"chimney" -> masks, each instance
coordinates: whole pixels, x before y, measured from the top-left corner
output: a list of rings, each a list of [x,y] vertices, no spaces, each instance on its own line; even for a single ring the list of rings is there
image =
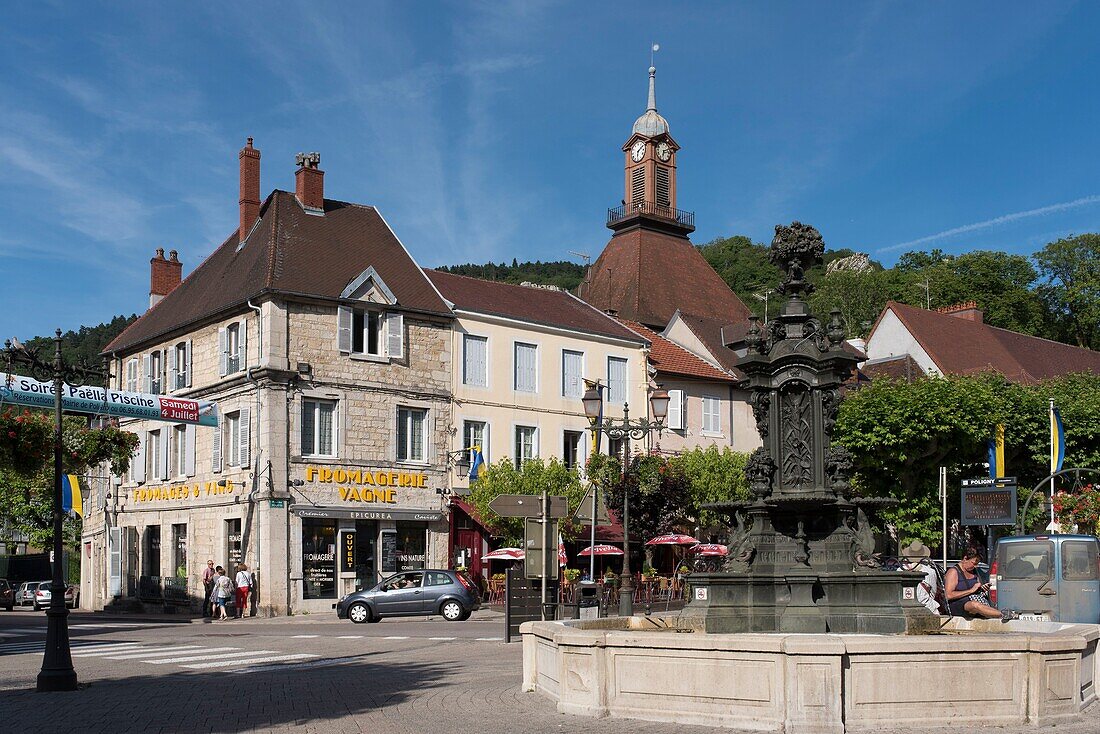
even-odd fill
[[[937,312],[942,313],[966,320],[973,321],[979,323],[984,323],[984,312],[978,308],[974,300],[936,309]]]
[[[323,212],[324,204],[323,177],[324,173],[319,168],[320,156],[318,152],[300,153],[295,157],[299,167],[296,173],[296,196],[301,205],[308,210]]]
[[[149,307],[151,308],[179,285],[181,281],[182,264],[178,259],[177,250],[171,250],[168,259],[164,259],[164,248],[156,248],[156,254],[150,261],[151,266],[150,275],[150,298]]]
[[[253,138],[249,136],[245,147],[241,149],[239,154],[240,170],[240,188],[239,209],[240,213],[239,242],[243,242],[259,217],[260,203],[260,150],[253,148]]]

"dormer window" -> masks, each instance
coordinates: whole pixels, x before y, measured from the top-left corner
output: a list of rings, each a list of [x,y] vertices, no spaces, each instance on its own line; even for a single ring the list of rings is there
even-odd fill
[[[404,326],[402,314],[369,307],[360,308],[341,305],[338,309],[337,329],[338,335],[338,349],[342,354],[373,360],[404,360]]]
[[[246,320],[242,319],[219,329],[218,333],[220,357],[220,375],[224,376],[233,374],[244,369],[247,362],[247,329]]]
[[[384,356],[383,330],[384,320],[382,312],[373,310],[356,311],[352,315],[352,343],[351,354],[362,354],[379,357]]]

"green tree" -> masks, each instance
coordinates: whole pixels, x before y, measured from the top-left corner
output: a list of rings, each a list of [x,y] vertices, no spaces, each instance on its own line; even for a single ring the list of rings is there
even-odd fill
[[[62,356],[68,363],[76,364],[82,362],[98,367],[102,360],[100,356],[106,346],[128,326],[137,319],[137,315],[123,316],[115,316],[111,321],[94,326],[82,326],[75,330],[70,330],[62,334]],[[24,342],[29,349],[38,350],[42,359],[52,359],[54,351],[54,335],[32,337]],[[13,372],[24,374],[17,365],[13,365]]]
[[[1038,293],[1051,312],[1060,339],[1090,349],[1100,349],[1100,234],[1085,234],[1061,239],[1046,245],[1034,258],[1045,281]]]
[[[846,323],[849,337],[865,337],[894,291],[890,272],[878,269],[866,272],[838,271],[824,275],[810,298],[811,310],[823,318],[834,308],[839,309]]]
[[[511,460],[505,459],[482,467],[477,480],[471,484],[470,502],[482,517],[496,529],[498,535],[504,537],[507,545],[521,548],[524,536],[524,518],[507,518],[499,516],[489,508],[489,503],[501,494],[539,495],[545,488],[552,495],[562,495],[567,497],[571,517],[583,498],[585,490],[577,471],[566,467],[555,457],[546,462],[541,459],[533,459],[523,462],[522,469],[517,469]],[[559,521],[563,537],[573,538],[579,528],[567,519]]]
[[[686,480],[697,524],[703,527],[725,526],[728,521],[725,517],[703,509],[704,505],[711,503],[742,501],[748,500],[751,496],[744,474],[748,454],[736,452],[727,447],[720,449],[713,445],[706,448],[696,448],[668,458],[668,464]]]
[[[50,547],[53,535],[52,519],[54,479],[53,462],[53,433],[52,416],[43,412],[7,410],[0,414],[0,516],[7,518],[9,530],[26,535],[33,546]],[[126,473],[138,441],[136,435],[112,426],[95,429],[88,428],[85,417],[64,417],[62,432],[63,473],[83,475],[92,467],[108,462],[115,475]],[[75,544],[79,538],[81,524],[78,518],[66,517],[64,525],[64,542],[68,545]]]
[[[747,237],[738,235],[732,237],[716,239],[699,247],[699,251],[716,272],[754,313],[763,315],[764,303],[755,298],[754,294],[775,286],[780,281],[781,275],[777,267],[768,260],[768,246],[753,242]]]

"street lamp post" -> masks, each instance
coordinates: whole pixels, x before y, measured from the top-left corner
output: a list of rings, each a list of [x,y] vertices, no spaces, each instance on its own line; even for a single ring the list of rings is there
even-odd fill
[[[628,463],[630,455],[630,439],[643,440],[650,432],[663,430],[669,402],[669,395],[663,388],[652,391],[650,397],[650,406],[654,421],[645,418],[630,420],[629,415],[629,405],[625,403],[623,419],[602,418],[602,386],[598,382],[590,385],[582,399],[585,412],[591,423],[591,431],[602,432],[611,440],[621,440],[623,445],[622,473],[623,477],[623,511],[624,557],[619,595],[619,616],[632,616],[634,586],[630,563],[629,532],[629,507],[627,483]]]
[[[42,361],[35,350],[28,349],[18,342],[6,341],[3,352],[8,365],[17,364],[26,368],[37,380],[52,380],[54,389],[54,449],[53,524],[51,601],[47,613],[47,632],[42,667],[37,678],[37,691],[71,691],[77,689],[77,676],[72,664],[67,623],[68,610],[65,603],[65,583],[62,565],[64,545],[63,541],[62,456],[62,405],[63,391],[66,384],[81,384],[90,378],[109,379],[109,371],[67,363],[62,356],[62,333],[59,328],[55,334],[54,356],[50,361]]]

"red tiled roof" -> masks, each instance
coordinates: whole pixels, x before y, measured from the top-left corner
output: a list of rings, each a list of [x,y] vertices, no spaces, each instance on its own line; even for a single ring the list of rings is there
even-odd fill
[[[567,291],[542,287],[517,285],[462,276],[434,270],[423,271],[444,297],[459,309],[511,318],[531,323],[552,325],[583,333],[614,337],[644,344],[645,339]]]
[[[665,326],[677,310],[704,315],[729,323],[746,319],[750,311],[708,263],[688,239],[640,227],[615,233],[588,273],[586,281],[578,287],[578,295],[601,311],[615,310],[619,316],[659,329]]]
[[[666,339],[642,324],[622,318],[622,323],[651,342],[649,360],[660,373],[724,382],[738,382],[738,379],[724,372],[678,345]]]
[[[1026,335],[991,326],[983,323],[890,301],[880,315],[868,340],[872,338],[887,310],[892,310],[944,374],[969,374],[992,370],[1013,381],[1030,382],[1075,372],[1100,373],[1100,353],[1038,337]]]
[[[735,351],[726,345],[748,333],[748,314],[741,320],[735,323],[722,319],[688,313],[681,311],[680,318],[711,353],[722,367],[739,376],[744,376],[737,368],[739,358]]]
[[[117,337],[104,351],[124,351],[158,339],[205,319],[244,308],[247,301],[269,291],[337,299],[350,282],[371,266],[395,296],[400,307],[416,311],[450,315],[450,310],[374,207],[325,199],[323,217],[305,212],[292,193],[275,190],[261,207],[261,217],[241,248],[236,231],[204,261],[182,283]]]

